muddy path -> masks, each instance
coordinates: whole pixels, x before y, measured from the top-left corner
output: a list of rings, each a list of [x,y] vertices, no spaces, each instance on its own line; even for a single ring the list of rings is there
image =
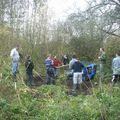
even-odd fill
[[[76,90],[76,94],[79,95],[81,94],[86,95],[91,95],[92,93],[92,88],[95,87],[94,82],[93,84],[93,80],[89,81],[85,81],[78,87],[80,88]],[[60,83],[60,84],[65,85],[67,89],[66,93],[69,95],[72,94],[73,86],[72,80],[65,80],[61,82]],[[34,86],[37,86],[35,87],[40,86],[46,84],[46,80],[45,76],[41,77],[42,76],[37,76],[35,77],[34,78]],[[57,83],[59,79],[56,79],[56,81]]]
[[[92,89],[94,86],[92,81],[83,81],[81,85],[80,83],[80,86],[77,86],[76,93],[78,95],[82,94],[85,95],[91,95],[92,93]],[[72,94],[73,88],[73,84],[72,80],[67,80],[66,82],[68,89],[67,93],[68,92],[67,94]]]

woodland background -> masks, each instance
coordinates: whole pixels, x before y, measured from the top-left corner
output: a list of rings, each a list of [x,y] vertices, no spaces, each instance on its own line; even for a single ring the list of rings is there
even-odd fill
[[[115,57],[115,53],[120,49],[120,0],[100,0],[99,2],[95,0],[88,2],[88,8],[84,11],[79,10],[75,13],[68,15],[67,19],[63,21],[54,21],[53,23],[49,22],[52,18],[52,16],[48,14],[48,0],[1,0],[0,3],[0,114],[0,120],[27,120],[25,119],[33,120],[120,120],[120,110],[119,112],[120,104],[120,92],[119,83],[117,86],[113,87],[110,86],[110,82],[112,77],[111,64],[112,59]],[[94,86],[95,82],[99,83],[99,68],[95,80],[91,83],[93,87],[88,89],[91,94],[84,95],[82,93],[76,97],[72,96],[67,96],[65,92],[68,90],[66,84],[61,84],[61,81],[66,81],[65,75],[62,72],[59,77],[58,82],[56,86],[50,85],[51,86],[44,85],[36,87],[29,89],[24,83],[25,76],[24,63],[27,55],[31,55],[33,61],[35,65],[35,71],[40,74],[44,76],[45,74],[45,68],[44,61],[47,55],[48,54],[57,55],[61,59],[62,55],[67,54],[71,57],[74,52],[82,61],[94,62],[98,65],[98,55],[100,47],[104,47],[107,55],[107,63],[108,69],[107,74],[103,82],[102,87],[102,91],[99,86]],[[16,44],[20,44],[20,52],[22,55],[20,62],[20,72],[18,76],[17,90],[15,90],[13,84],[11,76],[11,61],[9,55],[11,50]]]

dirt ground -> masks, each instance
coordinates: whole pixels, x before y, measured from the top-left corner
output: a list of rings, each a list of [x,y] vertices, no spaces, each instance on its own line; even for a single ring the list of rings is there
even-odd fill
[[[81,94],[84,95],[88,95],[92,94],[92,90],[91,90],[93,86],[93,85],[92,81],[83,81],[81,85],[80,83],[80,86],[77,86],[76,93],[77,95]],[[67,80],[67,84],[68,88],[69,89],[68,94],[72,94],[73,86],[72,80]]]
[[[45,77],[40,76],[36,76],[35,78],[34,76],[34,82],[35,86],[40,86],[44,84],[46,84],[46,82]]]
[[[88,95],[92,94],[92,92],[91,88],[94,86],[93,81],[94,80],[90,81],[85,81],[78,87],[80,88],[76,90],[76,94],[79,95],[79,94]],[[44,75],[43,77],[39,76],[36,76],[34,79],[34,86],[40,86],[47,83],[46,82]],[[65,80],[65,81],[60,84],[62,84],[67,86],[68,90],[68,91],[65,92],[69,95],[73,94],[72,93],[73,85],[72,80]]]

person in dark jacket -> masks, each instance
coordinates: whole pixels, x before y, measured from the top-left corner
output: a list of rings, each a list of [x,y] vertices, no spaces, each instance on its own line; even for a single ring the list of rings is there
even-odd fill
[[[33,73],[34,65],[32,61],[30,56],[28,56],[26,61],[25,64],[26,72],[27,82],[29,86],[32,86],[33,80]]]
[[[82,76],[83,72],[82,71],[84,67],[84,66],[77,58],[76,60],[73,64],[72,66],[73,74],[73,90],[75,91],[77,87],[77,84],[79,87],[82,82]]]
[[[62,59],[63,61],[63,63],[64,65],[69,64],[69,60],[67,55],[64,55]]]

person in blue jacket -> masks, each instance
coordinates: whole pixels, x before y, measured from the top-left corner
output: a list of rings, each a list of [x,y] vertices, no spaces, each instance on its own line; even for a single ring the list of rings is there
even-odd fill
[[[55,84],[54,78],[55,74],[54,65],[53,67],[54,63],[54,62],[50,53],[46,59],[45,58],[46,71],[46,80],[47,84]]]

